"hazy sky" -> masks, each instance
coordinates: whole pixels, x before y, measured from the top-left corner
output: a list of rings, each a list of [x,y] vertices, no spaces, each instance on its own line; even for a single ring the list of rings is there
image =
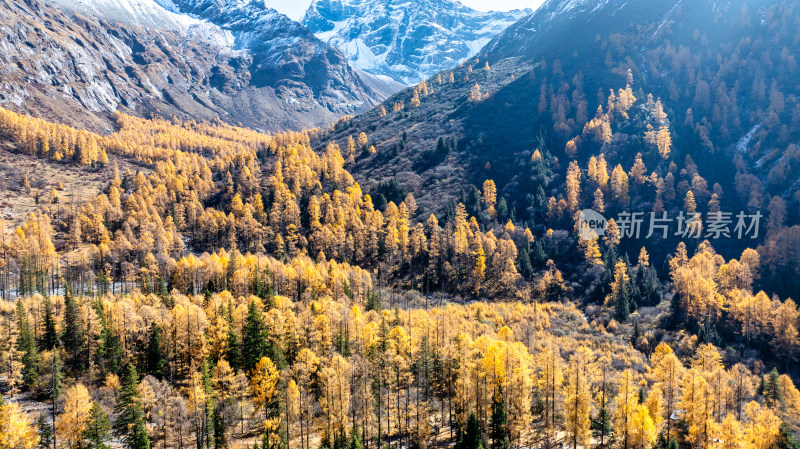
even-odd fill
[[[493,10],[498,11],[505,11],[513,9],[521,9],[527,7],[533,9],[539,6],[544,0],[461,0],[462,3],[472,8],[483,11]],[[267,5],[296,20],[301,18],[310,4],[312,0],[266,0]]]

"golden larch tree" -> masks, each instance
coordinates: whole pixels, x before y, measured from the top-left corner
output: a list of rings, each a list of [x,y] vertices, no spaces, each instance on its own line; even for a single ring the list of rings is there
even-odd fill
[[[82,441],[82,435],[87,423],[92,405],[92,401],[88,391],[84,385],[79,383],[72,386],[67,389],[64,396],[64,412],[56,419],[56,427],[59,437],[65,439],[69,448],[72,449],[78,447]]]
[[[592,400],[591,388],[594,366],[594,356],[588,348],[581,346],[572,354],[567,365],[565,388],[565,394],[566,398],[564,407],[565,421],[564,427],[567,439],[574,449],[579,445],[587,447],[591,437],[590,431]]]

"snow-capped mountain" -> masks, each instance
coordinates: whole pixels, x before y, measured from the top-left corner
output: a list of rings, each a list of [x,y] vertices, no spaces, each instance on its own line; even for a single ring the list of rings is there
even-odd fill
[[[405,84],[412,84],[456,65],[475,54],[496,35],[510,25],[531,12],[529,9],[504,12],[480,12],[467,7],[456,0],[314,0],[303,18],[302,23],[314,32],[316,36],[341,50],[354,66],[374,75],[387,77]]]
[[[531,149],[545,145],[559,160],[574,158],[565,152],[567,141],[582,132],[583,125],[599,107],[607,111],[607,93],[627,86],[629,69],[640,110],[646,110],[647,95],[660,99],[668,115],[674,158],[679,162],[688,156],[720,176],[717,180],[724,190],[744,192],[742,175],[753,181],[758,203],[766,190],[796,204],[800,199],[800,163],[795,150],[800,144],[800,127],[796,121],[800,88],[795,79],[800,50],[795,44],[800,9],[769,0],[549,0],[528,16],[508,27],[461,67],[454,68],[454,81],[439,84],[414,107],[391,112],[394,103],[410,104],[415,90],[410,87],[385,101],[384,106],[357,116],[318,143],[322,150],[331,139],[344,144],[349,136],[365,131],[378,150],[375,156],[360,159],[350,171],[366,190],[371,180],[400,180],[400,189],[413,192],[421,208],[442,204],[443,191],[457,199],[464,186],[492,179],[509,194],[521,193],[518,204],[524,204],[539,193],[527,185],[531,171],[522,168],[530,158]],[[640,119],[631,119],[629,130],[621,132],[609,146],[588,146],[578,151],[578,159],[584,161],[596,151],[619,158],[623,165],[630,164],[643,147],[647,125]],[[453,135],[459,143],[450,154],[438,153],[438,138]],[[471,102],[469,93],[476,84],[485,99]],[[469,70],[470,66],[480,67],[487,60],[492,70]],[[553,190],[541,196],[562,194]],[[662,160],[650,150],[654,161]],[[571,130],[559,134],[558,127]]]
[[[0,87],[0,105],[70,123],[99,129],[106,127],[111,113],[118,110],[141,115],[152,113],[205,120],[221,119],[269,130],[320,126],[378,103],[392,89],[375,78],[350,66],[341,52],[316,38],[308,29],[256,0],[213,1],[195,0],[0,0]]]

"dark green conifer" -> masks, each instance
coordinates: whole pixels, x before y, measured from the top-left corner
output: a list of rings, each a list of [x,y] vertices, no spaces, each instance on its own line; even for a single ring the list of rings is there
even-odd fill
[[[48,297],[45,297],[44,302],[43,333],[41,343],[42,350],[52,350],[58,343],[58,336],[56,330],[56,325],[52,307],[52,303]]]
[[[164,366],[166,365],[166,358],[163,350],[162,331],[160,327],[154,322],[151,325],[148,335],[148,344],[146,352],[146,373],[160,379],[162,378]]]
[[[123,371],[120,393],[115,404],[115,413],[117,417],[113,424],[114,434],[121,438],[126,449],[150,449],[150,442],[146,431],[144,414],[139,403],[139,397],[137,388],[139,382],[138,375],[135,368],[132,364],[128,363]]]
[[[490,436],[492,440],[491,449],[508,449],[510,446],[510,437],[507,422],[507,414],[505,400],[502,386],[499,386],[493,397],[491,418],[490,425]]]
[[[100,405],[95,400],[92,405],[86,427],[82,435],[84,442],[80,445],[80,449],[109,449],[110,447],[107,443],[110,437],[110,433],[111,427],[107,415]]]
[[[80,314],[76,303],[68,288],[64,298],[64,316],[62,325],[63,331],[61,338],[62,345],[66,354],[66,365],[71,369],[73,373],[80,373],[86,368],[86,362],[84,346],[85,333],[82,328]]]

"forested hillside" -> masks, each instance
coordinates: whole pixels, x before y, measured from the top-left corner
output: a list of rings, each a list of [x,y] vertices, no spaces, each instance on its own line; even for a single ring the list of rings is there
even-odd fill
[[[9,447],[188,447],[425,447],[451,443],[460,448],[569,445],[639,447],[678,445],[765,448],[792,444],[800,396],[790,376],[798,347],[796,305],[751,289],[761,269],[759,253],[749,248],[737,259],[725,260],[706,242],[692,256],[680,242],[661,280],[643,247],[635,264],[619,252],[619,233],[576,246],[566,232],[549,230],[540,235],[504,217],[491,179],[482,184],[479,219],[459,203],[452,214],[420,216],[413,194],[378,207],[347,171],[358,153],[370,154],[369,136],[357,136],[342,150],[333,142],[319,155],[310,149],[321,130],[268,135],[226,125],[116,117],[118,131],[105,137],[2,110],[0,128],[8,150],[53,164],[96,170],[107,164],[113,166],[102,193],[89,202],[62,204],[56,188],[17,229],[0,231],[2,312],[1,364],[5,398],[0,438]],[[564,254],[599,279],[589,293],[566,278],[552,259]]]
[[[698,213],[761,211],[765,218],[775,211],[774,227],[766,240],[763,229],[757,242],[730,241],[718,250],[733,258],[746,247],[763,243],[761,256],[769,265],[758,286],[783,296],[798,296],[796,261],[786,248],[797,244],[797,228],[781,231],[777,224],[787,227],[800,223],[798,189],[797,112],[795,27],[798,9],[794,2],[731,1],[663,2],[551,1],[495,38],[478,56],[391,98],[382,106],[338,126],[323,136],[320,147],[333,140],[344,147],[348,138],[365,131],[376,151],[357,157],[350,171],[369,193],[378,192],[380,185],[394,183],[402,194],[413,192],[424,211],[446,212],[462,201],[470,214],[480,215],[479,192],[485,179],[496,182],[501,223],[510,218],[527,224],[535,234],[551,228],[572,230],[572,211],[593,205],[598,187],[610,218],[622,211],[678,214],[691,190]],[[678,241],[640,241],[622,243],[632,255],[646,243],[659,269]],[[617,168],[617,184],[628,183],[630,193],[617,198],[608,186],[598,184],[593,163],[602,157],[610,177]],[[702,238],[686,242],[692,252]],[[578,188],[572,201],[568,190]]]
[[[495,38],[478,56],[397,94],[363,115],[343,117],[328,127],[275,133],[182,117],[146,119],[118,112],[110,119],[114,129],[102,135],[0,107],[0,449],[268,449],[453,448],[797,449],[800,430],[800,334],[800,267],[800,150],[800,112],[796,79],[797,2],[551,0]],[[183,7],[202,14],[231,13],[222,2],[182,2]]]
[[[94,131],[112,132],[114,111],[143,116],[177,117],[208,121],[217,119],[265,130],[279,130],[315,126],[336,120],[339,116],[372,107],[397,88],[350,66],[342,53],[314,37],[309,30],[261,2],[249,1],[226,2],[141,0],[0,0],[0,33],[2,37],[0,106]]]

